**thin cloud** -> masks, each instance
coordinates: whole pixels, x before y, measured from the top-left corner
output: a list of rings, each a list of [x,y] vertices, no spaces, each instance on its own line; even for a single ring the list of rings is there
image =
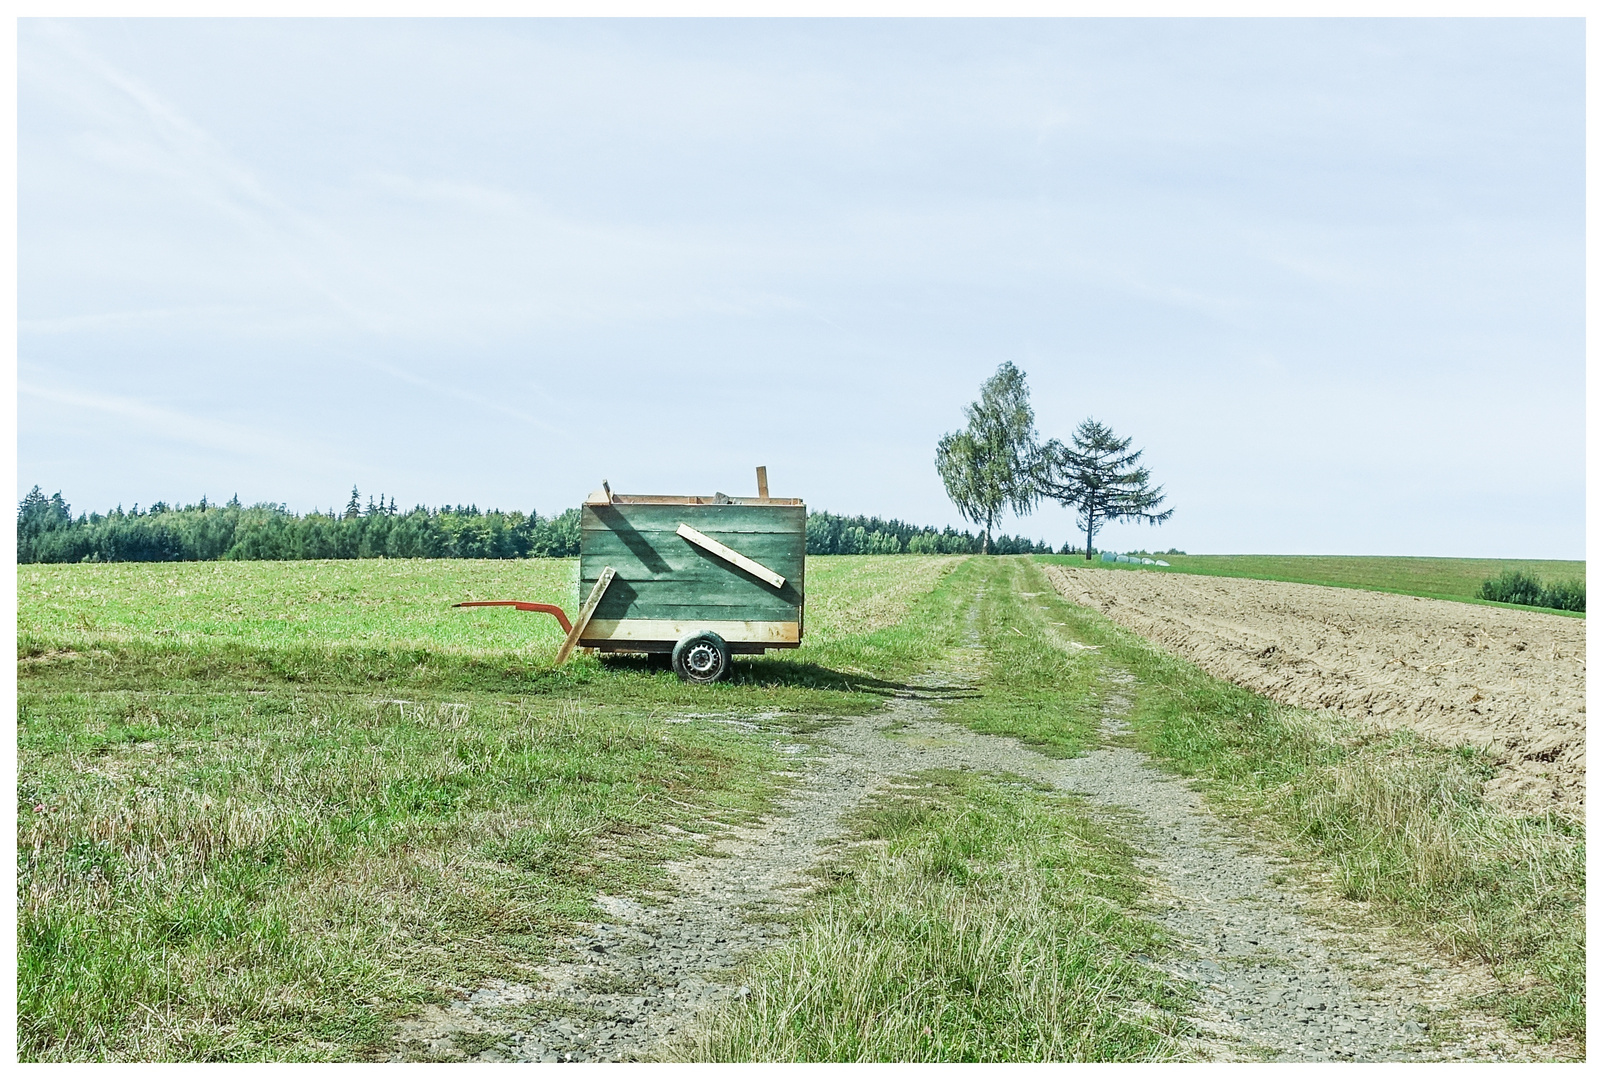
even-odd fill
[[[501,414],[555,434],[565,434],[565,429],[532,414],[453,386],[437,382],[375,360],[363,359],[359,362],[390,377],[428,391],[432,394],[449,396],[483,410]]]
[[[163,170],[183,179],[193,194],[231,217],[273,250],[303,284],[325,299],[355,327],[372,333],[384,333],[389,322],[382,314],[352,299],[345,291],[333,285],[318,264],[341,263],[358,272],[368,285],[390,292],[370,267],[355,267],[348,253],[352,246],[317,219],[299,211],[273,193],[253,172],[231,156],[217,139],[137,79],[124,72],[88,46],[74,29],[58,21],[45,24],[46,33],[88,74],[138,110],[149,126],[143,131],[129,130],[122,111],[100,105],[101,119],[131,143],[156,150]]]
[[[320,466],[337,463],[356,472],[366,467],[340,455],[331,447],[297,437],[291,439],[262,428],[195,415],[128,397],[92,393],[19,381],[17,388],[20,396],[122,419],[151,434],[177,442],[254,459],[269,456],[277,461]]]

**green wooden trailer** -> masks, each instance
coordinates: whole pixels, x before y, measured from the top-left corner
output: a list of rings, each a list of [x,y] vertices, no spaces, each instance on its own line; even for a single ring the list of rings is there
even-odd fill
[[[765,468],[758,468],[758,498],[614,494],[607,484],[587,498],[581,509],[579,596],[585,598],[574,621],[550,606],[508,601],[475,602],[462,605],[504,604],[556,614],[568,633],[556,662],[563,663],[576,647],[608,653],[667,654],[680,677],[695,682],[714,682],[728,674],[731,655],[799,647],[804,629],[806,508],[802,500],[768,497]]]

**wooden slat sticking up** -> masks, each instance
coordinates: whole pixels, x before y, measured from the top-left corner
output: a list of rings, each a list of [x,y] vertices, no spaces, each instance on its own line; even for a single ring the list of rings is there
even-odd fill
[[[573,650],[591,619],[602,597],[616,574],[612,566],[607,566],[602,571],[584,604],[573,621],[573,625],[557,655],[555,663],[559,666],[565,662]]]

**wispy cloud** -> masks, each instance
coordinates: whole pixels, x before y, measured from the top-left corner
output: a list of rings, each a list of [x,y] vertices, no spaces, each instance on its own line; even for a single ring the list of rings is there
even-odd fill
[[[356,300],[335,280],[357,269],[366,286],[383,288],[370,268],[353,266],[352,245],[316,217],[302,212],[280,197],[224,148],[211,134],[138,79],[121,70],[89,46],[70,24],[50,21],[43,26],[44,34],[104,89],[111,91],[113,101],[81,102],[98,112],[103,127],[117,135],[117,145],[131,149],[132,154],[104,149],[100,152],[124,157],[123,164],[153,168],[180,180],[191,195],[227,215],[276,255],[304,285],[339,312],[353,327],[380,334],[387,326],[382,311]],[[144,124],[130,126],[126,109],[117,105],[131,105]]]
[[[358,472],[364,466],[345,457],[335,448],[297,434],[292,438],[262,427],[197,415],[129,397],[84,391],[18,380],[18,396],[119,419],[147,435],[215,452],[227,453],[254,460],[269,457],[277,462],[306,466],[341,465]]]
[[[236,306],[207,305],[190,307],[172,307],[92,313],[51,318],[19,319],[18,326],[19,333],[46,335],[129,329],[168,323],[192,324],[197,319],[238,319],[250,314],[249,309]]]
[[[555,434],[562,434],[564,430],[561,426],[530,413],[455,386],[422,377],[413,373],[376,360],[364,359],[359,362],[394,379],[407,383],[436,395],[447,396],[471,405],[479,409],[508,417]]]

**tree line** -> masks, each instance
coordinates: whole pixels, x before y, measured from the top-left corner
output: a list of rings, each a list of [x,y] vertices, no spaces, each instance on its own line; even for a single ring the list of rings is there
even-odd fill
[[[289,512],[283,504],[241,505],[237,497],[224,504],[201,502],[180,507],[158,502],[148,508],[73,515],[59,492],[47,498],[36,485],[20,504],[18,518],[18,562],[26,563],[397,558],[514,558],[575,556],[579,546],[579,511],[574,508],[548,518],[533,512],[480,511],[476,506],[417,507],[402,512],[392,499],[369,499],[364,508],[355,488],[344,512],[315,510],[303,515]]]
[[[928,526],[915,526],[898,520],[864,516],[849,517],[821,511],[808,514],[806,525],[808,555],[889,554],[978,554],[984,545],[984,539],[967,531],[959,532],[949,526],[940,531]],[[1002,535],[991,541],[990,550],[997,554],[1052,553],[1054,549],[1046,542]],[[1071,550],[1066,544],[1062,552],[1067,553]]]
[[[368,499],[364,507],[355,487],[345,510],[293,514],[282,504],[201,501],[184,507],[158,502],[146,508],[74,515],[59,491],[48,498],[37,485],[18,505],[18,561],[24,563],[343,559],[374,558],[505,558],[575,557],[579,552],[579,509],[572,508],[550,517],[518,511],[481,511],[475,506],[416,507],[403,513],[391,498]],[[806,525],[807,554],[966,554],[981,551],[982,539],[974,534],[867,516],[848,517],[820,511],[809,514]],[[1046,543],[1003,535],[991,541],[991,551],[1003,554],[1051,553]]]

